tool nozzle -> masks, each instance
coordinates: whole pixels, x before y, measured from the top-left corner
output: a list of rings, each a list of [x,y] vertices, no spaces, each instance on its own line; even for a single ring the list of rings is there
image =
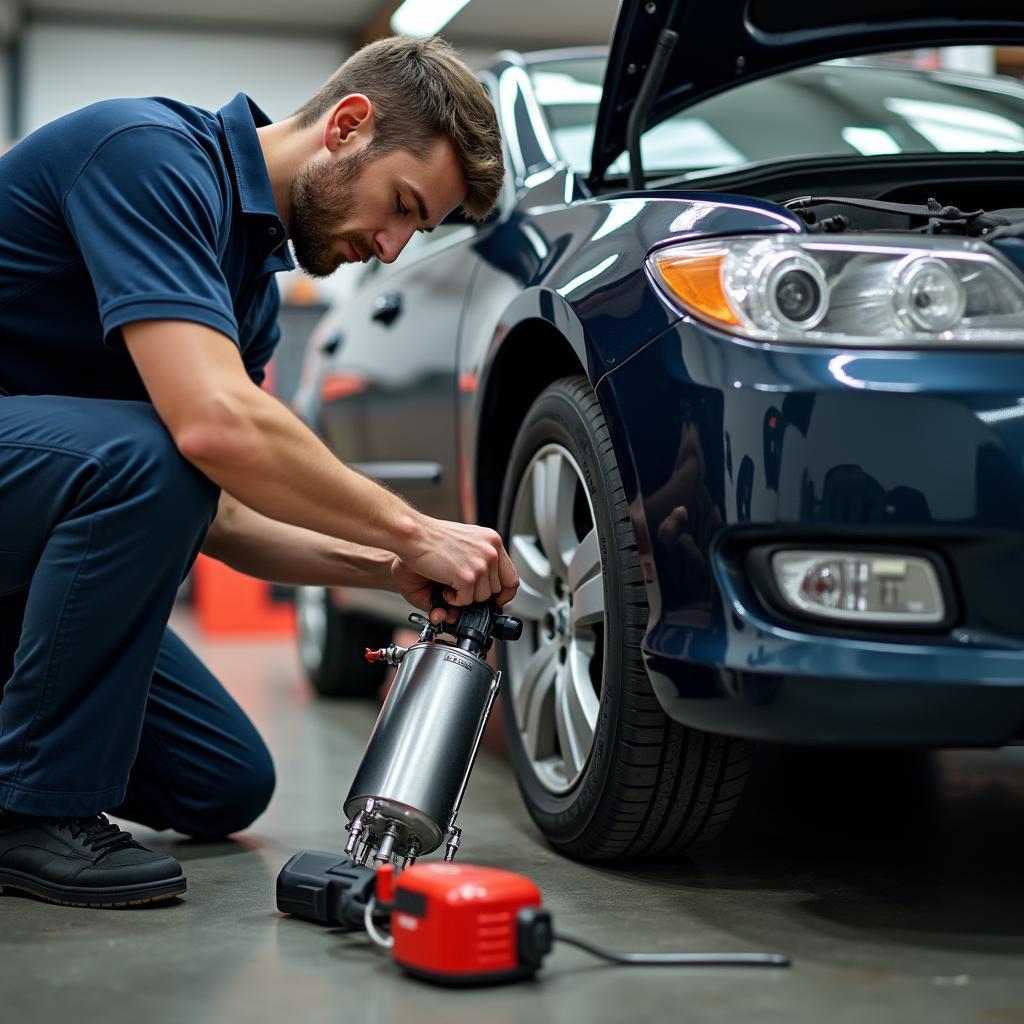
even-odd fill
[[[460,846],[461,842],[461,829],[452,826],[449,832],[449,836],[444,859],[447,863],[453,861]]]
[[[406,653],[406,649],[393,644],[386,647],[376,650],[365,648],[365,660],[371,663],[384,662],[389,665],[396,666],[400,664]]]

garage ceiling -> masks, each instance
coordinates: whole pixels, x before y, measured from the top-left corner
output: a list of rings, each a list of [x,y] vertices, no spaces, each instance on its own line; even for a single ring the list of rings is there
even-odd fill
[[[92,19],[143,24],[147,22],[201,26],[207,24],[225,27],[275,26],[332,32],[356,38],[381,18],[385,19],[397,5],[397,0],[290,0],[286,5],[277,0],[179,0],[141,4],[136,0],[30,0],[22,6],[29,19]],[[603,43],[609,40],[618,0],[561,0],[553,4],[545,0],[472,0],[446,27],[443,34],[454,42],[477,44],[495,48]]]

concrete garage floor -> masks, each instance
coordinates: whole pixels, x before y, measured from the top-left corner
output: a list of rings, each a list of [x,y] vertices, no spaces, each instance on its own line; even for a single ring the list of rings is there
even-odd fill
[[[370,704],[328,704],[311,699],[288,644],[195,644],[260,725],[278,762],[279,786],[270,808],[250,832],[229,843],[200,844],[138,829],[142,841],[175,854],[187,867],[189,894],[175,903],[131,912],[64,909],[19,897],[0,899],[0,1021],[273,1022],[403,1021],[418,1024],[544,1024],[555,1021],[743,1021],[827,1024],[870,1021],[1024,1023],[1024,751],[947,753],[931,758],[766,750],[740,816],[717,846],[675,865],[614,867],[573,864],[550,853],[529,821],[505,763],[489,753],[478,764],[462,816],[464,858],[520,871],[537,881],[560,928],[621,949],[780,950],[794,957],[794,969],[613,968],[566,947],[555,953],[534,983],[475,991],[442,990],[406,980],[368,940],[277,915],[273,884],[280,866],[298,848],[341,849],[340,805],[376,713]]]

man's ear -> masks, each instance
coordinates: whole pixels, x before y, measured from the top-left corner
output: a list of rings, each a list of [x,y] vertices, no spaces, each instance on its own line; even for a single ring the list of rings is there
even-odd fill
[[[369,98],[359,93],[353,93],[342,98],[328,115],[324,131],[323,145],[333,153],[342,143],[350,145],[355,142],[366,144],[372,139],[374,127],[374,114],[373,105]]]

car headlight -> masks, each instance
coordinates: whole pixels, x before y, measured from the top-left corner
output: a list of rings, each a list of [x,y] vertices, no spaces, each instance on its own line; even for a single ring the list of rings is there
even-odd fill
[[[680,310],[727,331],[757,340],[845,346],[978,344],[1024,346],[1024,279],[988,244],[974,239],[922,238],[910,241],[904,236],[845,236],[835,240],[775,235],[672,244],[653,253],[647,261],[654,280]]]

